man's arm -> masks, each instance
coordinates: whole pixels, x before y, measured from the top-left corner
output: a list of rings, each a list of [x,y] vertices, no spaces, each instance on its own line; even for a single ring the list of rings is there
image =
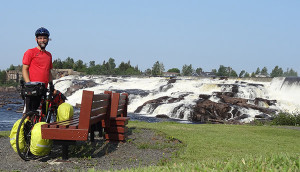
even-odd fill
[[[49,71],[49,82],[52,82],[53,81],[53,77],[51,72],[51,68]]]
[[[22,72],[23,78],[25,82],[25,83],[30,82],[29,73],[29,66],[28,65],[24,65],[23,63]]]

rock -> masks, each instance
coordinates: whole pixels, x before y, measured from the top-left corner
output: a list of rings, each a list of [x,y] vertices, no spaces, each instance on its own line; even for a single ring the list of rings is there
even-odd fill
[[[247,114],[243,114],[234,118],[235,120],[239,120],[244,119],[249,117],[251,116]]]
[[[205,100],[210,98],[212,96],[210,95],[205,94],[201,94],[200,93],[199,98],[204,99],[205,99]]]
[[[275,100],[271,100],[260,98],[255,98],[254,100],[254,104],[257,105],[259,105],[260,102],[263,102],[267,104],[269,106],[274,105],[278,102]]]
[[[173,88],[173,85],[169,84],[161,86],[160,85],[159,91],[161,92],[165,92],[171,88]]]
[[[75,82],[74,81],[73,85],[72,85],[69,87],[64,95],[67,97],[71,95],[75,92],[80,89],[93,87],[97,85],[93,80],[80,80]]]
[[[255,115],[255,118],[269,118],[269,115],[265,114],[258,114],[260,115]]]
[[[146,102],[142,105],[137,108],[134,112],[135,113],[140,113],[144,106],[149,105],[150,105],[148,111],[148,113],[152,113],[159,105],[166,103],[173,103],[178,102],[184,99],[185,96],[189,94],[184,94],[182,95],[177,98],[175,98],[167,96],[163,96],[156,99],[150,100]]]
[[[226,103],[228,103],[234,105],[239,104],[237,103],[247,104],[248,100],[246,99],[241,98],[231,97],[224,95],[219,95],[221,96],[217,96],[221,99],[221,102]]]
[[[238,84],[237,86],[236,84],[232,86],[232,92],[234,93],[238,93],[238,89],[239,91],[238,86]]]
[[[12,86],[8,87],[0,87],[0,92],[16,92],[17,90],[17,88]]]
[[[264,85],[262,84],[260,84],[248,83],[249,86],[260,87],[264,87]]]
[[[206,100],[200,99],[197,103],[194,109],[194,113],[192,117],[191,118],[192,121],[198,121],[203,122],[208,121],[213,119],[216,120],[226,120],[230,118],[231,118],[231,114],[229,113],[231,109],[232,108],[228,105],[224,103],[217,103],[210,100]]]
[[[230,97],[234,97],[235,93],[231,92],[213,92],[213,96],[214,95],[218,97],[222,95],[229,96]]]
[[[155,116],[157,117],[155,118],[170,118],[168,115],[164,114],[159,114]]]
[[[126,89],[122,90],[118,89],[112,89],[111,91],[118,93],[123,93],[125,92],[129,94],[130,95],[138,95],[142,97],[148,96],[149,94],[150,93],[146,91],[141,89]]]
[[[169,82],[167,84],[175,83],[176,81],[177,80],[173,78],[167,81]]]
[[[81,104],[77,103],[76,103],[75,107],[78,108],[82,107],[81,106]]]

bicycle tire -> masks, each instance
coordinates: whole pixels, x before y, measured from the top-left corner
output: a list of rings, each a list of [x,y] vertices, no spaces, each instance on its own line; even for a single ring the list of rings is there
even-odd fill
[[[50,111],[49,109],[47,116],[46,117],[46,121],[47,123],[56,122],[57,113],[56,109],[51,109]]]
[[[35,123],[37,123],[40,116],[39,117],[38,112],[31,111],[31,112],[26,113],[22,118],[18,127],[16,135],[16,148],[19,155],[23,160],[27,161],[33,158],[35,156],[30,153],[31,131]],[[22,126],[23,125],[24,125],[23,129],[25,142],[24,149],[22,150],[20,149],[19,142],[19,138]],[[24,123],[25,119],[29,119],[26,123],[26,124]],[[35,119],[37,120],[34,120]]]

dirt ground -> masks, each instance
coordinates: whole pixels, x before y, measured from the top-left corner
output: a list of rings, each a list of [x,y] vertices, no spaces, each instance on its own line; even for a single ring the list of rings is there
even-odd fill
[[[22,160],[12,148],[8,137],[4,137],[0,138],[0,171],[72,171],[76,170],[85,171],[92,168],[100,170],[127,169],[137,167],[149,166],[163,163],[169,160],[169,158],[183,145],[180,141],[173,138],[170,138],[163,134],[152,130],[144,129],[129,128],[129,134],[126,142],[107,142],[101,137],[96,137],[94,142],[92,143],[88,141],[84,142],[77,142],[77,144],[69,147],[69,157],[68,161],[61,161],[61,149],[59,145],[54,145],[51,152],[48,156],[38,158],[33,160],[27,161]]]

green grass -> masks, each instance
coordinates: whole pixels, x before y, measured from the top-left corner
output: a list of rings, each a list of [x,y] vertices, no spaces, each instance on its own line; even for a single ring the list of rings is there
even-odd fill
[[[288,169],[292,171],[300,171],[300,131],[277,128],[270,126],[231,125],[219,125],[211,124],[191,125],[174,123],[170,122],[164,123],[148,123],[131,121],[128,126],[130,127],[155,129],[163,132],[171,138],[175,138],[181,140],[186,146],[180,152],[178,156],[174,157],[172,161],[163,166],[147,167],[141,171],[151,171],[161,170],[172,171],[187,171],[184,169],[192,169],[196,171],[211,171],[215,168],[216,171],[246,171],[272,171]]]
[[[10,131],[0,131],[0,137],[8,137],[10,135]]]

